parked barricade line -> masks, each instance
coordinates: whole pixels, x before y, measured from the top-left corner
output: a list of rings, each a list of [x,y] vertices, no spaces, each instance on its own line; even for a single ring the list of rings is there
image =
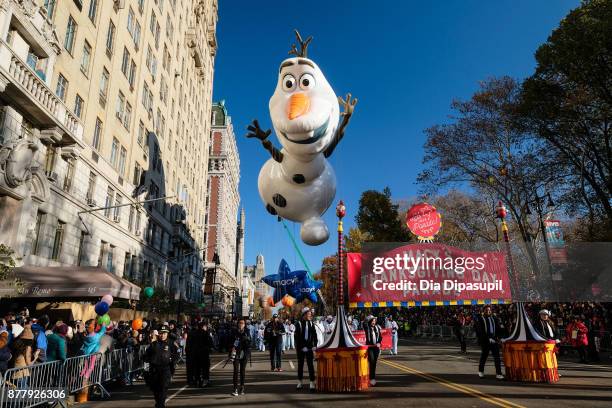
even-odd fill
[[[0,407],[7,408],[26,408],[46,404],[46,398],[41,398],[43,390],[47,396],[48,394],[57,397],[63,407],[65,407],[64,400],[68,393],[64,384],[64,365],[61,361],[45,362],[21,368],[12,368],[6,371],[2,378],[2,383],[0,387]]]

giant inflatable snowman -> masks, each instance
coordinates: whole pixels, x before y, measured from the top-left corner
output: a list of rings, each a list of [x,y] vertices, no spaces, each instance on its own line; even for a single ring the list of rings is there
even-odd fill
[[[284,60],[280,65],[276,89],[269,102],[271,120],[278,139],[283,148],[279,150],[267,139],[271,132],[262,130],[256,119],[247,129],[251,132],[246,136],[260,139],[264,147],[272,156],[264,165],[259,173],[258,184],[259,192],[268,212],[286,219],[301,223],[300,237],[308,245],[320,245],[329,239],[329,230],[321,217],[329,207],[334,199],[336,187],[335,173],[327,160],[343,136],[357,101],[348,94],[345,100],[338,98],[316,63],[307,57],[307,48],[313,37],[303,41],[296,29],[296,35],[301,48],[299,52],[294,44],[290,53],[296,56]],[[340,114],[339,103],[344,107]]]

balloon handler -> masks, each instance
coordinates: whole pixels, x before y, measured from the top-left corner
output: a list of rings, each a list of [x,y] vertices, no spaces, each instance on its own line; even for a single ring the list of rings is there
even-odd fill
[[[144,361],[149,364],[149,369],[144,374],[144,378],[146,383],[153,392],[155,400],[155,408],[165,408],[165,403],[167,396],[167,392],[178,356],[178,351],[174,343],[168,340],[169,330],[168,326],[163,325],[159,331],[159,335],[158,340],[152,343],[145,352]]]
[[[309,245],[320,245],[329,239],[329,230],[321,217],[330,206],[335,196],[336,182],[334,170],[327,161],[343,137],[357,101],[347,94],[346,99],[338,98],[317,64],[307,57],[307,49],[312,37],[304,41],[296,29],[296,34],[300,47],[299,52],[294,44],[290,53],[295,57],[287,58],[280,64],[276,88],[269,102],[270,117],[278,139],[283,148],[279,150],[268,140],[271,130],[263,130],[255,119],[249,127],[247,137],[259,139],[271,156],[259,172],[258,187],[261,198],[269,213],[301,224],[300,234],[302,241]],[[341,114],[339,104],[344,108]]]

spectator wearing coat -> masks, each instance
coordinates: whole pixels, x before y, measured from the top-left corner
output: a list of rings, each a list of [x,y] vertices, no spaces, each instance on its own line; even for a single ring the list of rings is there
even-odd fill
[[[575,315],[571,323],[567,326],[566,331],[567,337],[570,343],[578,352],[580,359],[581,363],[587,363],[586,355],[586,351],[588,344],[588,330],[586,326],[578,315]]]

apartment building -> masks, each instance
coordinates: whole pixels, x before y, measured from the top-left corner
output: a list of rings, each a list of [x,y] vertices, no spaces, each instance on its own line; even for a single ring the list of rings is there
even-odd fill
[[[201,300],[204,261],[206,184],[209,142],[211,115],[213,74],[216,49],[217,0],[0,0],[0,241],[14,249],[20,265],[52,268],[70,265],[97,266],[129,280],[166,289],[186,300],[197,302]]]

